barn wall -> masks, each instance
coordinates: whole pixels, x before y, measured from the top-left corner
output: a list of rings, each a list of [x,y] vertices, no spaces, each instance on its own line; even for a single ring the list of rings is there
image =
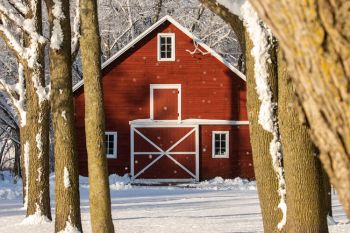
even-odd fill
[[[200,160],[200,179],[203,180],[210,179],[217,176],[220,176],[224,178],[230,178],[238,176],[248,178],[254,178],[254,172],[252,160],[251,148],[249,138],[249,126],[201,126],[200,129],[200,149],[201,153]],[[212,131],[229,131],[229,158],[212,158]]]
[[[108,159],[109,172],[121,174],[130,172],[130,130],[129,121],[137,119],[148,119],[150,115],[150,106],[149,102],[150,84],[181,84],[182,90],[182,119],[192,119],[190,118],[229,120],[247,120],[246,101],[246,91],[245,82],[215,58],[208,54],[204,55],[200,54],[191,55],[187,50],[193,51],[195,48],[190,38],[170,23],[165,23],[152,33],[147,36],[121,57],[104,69],[103,85],[104,89],[106,124],[106,131],[118,131],[118,159]],[[84,96],[82,87],[75,92],[75,115],[77,131],[77,142],[80,164],[80,171],[81,175],[87,175],[87,162],[85,145],[84,120]],[[176,62],[157,62],[157,36],[158,32],[176,32]],[[237,168],[240,172],[231,172],[227,170],[236,166],[233,161],[229,166],[223,161],[212,161],[204,154],[201,172],[202,178],[210,178],[214,176],[213,167],[220,169],[221,164],[225,168],[222,176],[231,177],[238,175],[252,177],[252,173],[245,171],[243,167]],[[231,129],[238,132],[239,137],[244,137],[245,143],[249,141],[248,130]],[[237,148],[237,154],[232,157],[247,160]],[[203,131],[211,127],[202,126]],[[244,162],[244,167],[249,162]]]

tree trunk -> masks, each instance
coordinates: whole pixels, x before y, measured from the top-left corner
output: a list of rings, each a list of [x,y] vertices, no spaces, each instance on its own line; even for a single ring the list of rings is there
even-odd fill
[[[324,170],[325,169],[322,169],[323,177],[323,183],[325,198],[324,204],[325,206],[325,216],[328,217],[333,217],[332,208],[332,198],[331,191],[332,193],[331,186],[328,175],[327,174]]]
[[[80,1],[81,17],[81,50],[84,80],[85,98],[85,123],[86,139],[88,158],[88,167],[90,190],[89,194],[92,230],[93,232],[108,233],[114,232],[114,228],[112,220],[111,211],[110,195],[106,154],[104,141],[105,133],[104,103],[103,94],[101,68],[101,57],[99,31],[97,9],[97,0],[84,0]]]
[[[247,74],[246,72],[247,84],[247,102],[248,116],[250,124],[250,138],[252,149],[254,169],[262,214],[263,218],[264,232],[285,232],[284,227],[282,230],[278,230],[277,226],[282,218],[282,212],[277,208],[280,201],[280,198],[277,191],[278,189],[278,180],[272,165],[272,161],[270,153],[270,143],[272,139],[272,134],[264,130],[258,122],[258,117],[261,104],[256,91],[256,84],[254,76],[254,60],[250,52],[253,46],[248,34],[246,34],[246,66]],[[269,83],[276,102],[277,99],[277,79],[276,66],[272,64],[268,67],[269,75]],[[276,56],[271,52],[271,61],[276,62]]]
[[[283,59],[282,51],[278,50],[278,55],[278,112],[279,124],[281,135],[281,139],[283,150],[284,167],[287,191],[287,222],[286,229],[288,233],[297,233],[301,232],[316,233],[328,233],[327,222],[324,207],[324,192],[322,168],[319,160],[316,156],[316,151],[305,125],[301,125],[295,105],[295,96],[293,90],[292,84],[288,78],[285,61]]]
[[[69,0],[62,0],[62,12],[65,17],[59,21],[62,29],[63,36],[63,40],[59,48],[60,49],[51,47],[49,52],[50,62],[51,90],[51,105],[53,120],[54,140],[55,144],[54,148],[55,162],[55,199],[56,207],[55,232],[59,232],[65,229],[74,228],[82,232],[80,209],[79,180],[78,159],[76,151],[75,134],[73,101],[72,88],[72,70],[71,47],[71,31],[69,15]],[[54,1],[47,1],[48,12],[51,31],[58,19],[53,15]]]
[[[273,137],[270,133],[264,130],[258,122],[258,119],[260,107],[260,102],[255,88],[256,84],[254,76],[254,59],[251,54],[253,44],[244,28],[242,20],[220,4],[219,4],[214,0],[201,0],[202,3],[212,11],[218,15],[231,26],[239,41],[243,55],[244,53],[246,65],[247,103],[248,116],[250,124],[250,136],[254,165],[254,169],[259,197],[261,210],[263,218],[264,232],[284,232],[284,229],[278,230],[277,226],[282,218],[282,212],[277,208],[280,200],[277,190],[278,190],[278,181],[272,165],[272,161],[270,153],[270,143]],[[269,68],[269,83],[277,101],[277,76],[276,67],[272,65]],[[276,62],[277,59],[275,53],[271,53],[271,58]]]
[[[27,116],[27,126],[26,133],[28,134],[29,152],[29,164],[28,193],[27,216],[34,215],[46,217],[51,220],[50,198],[49,187],[49,109],[49,101],[43,95],[42,90],[45,85],[45,79],[44,70],[45,66],[44,57],[44,45],[31,41],[28,43],[37,43],[36,48],[33,52],[37,54],[36,58],[33,65],[28,64],[28,66],[25,70],[26,74]],[[41,1],[32,1],[37,5],[29,7],[36,10],[34,13],[31,9],[28,14],[30,19],[33,17],[35,31],[40,34],[42,31]]]
[[[287,59],[289,72],[292,76],[298,97],[311,128],[311,135],[314,142],[321,152],[320,158],[330,178],[331,182],[336,189],[347,216],[350,217],[350,195],[348,195],[350,188],[350,106],[349,102],[350,96],[349,89],[350,81],[350,61],[349,57],[350,45],[350,14],[348,1],[344,0],[326,1],[321,0],[304,2],[298,1],[261,0],[259,1],[250,1],[260,15],[271,28],[278,39]]]
[[[163,0],[157,0],[156,8],[155,10],[156,12],[153,18],[152,23],[153,24],[157,22],[159,20],[161,11],[163,4]]]
[[[27,186],[28,182],[27,180],[28,178],[26,174],[27,172],[25,157],[24,148],[25,143],[30,139],[27,137],[25,132],[26,128],[25,126],[22,127],[20,127],[20,162],[21,170],[22,184],[23,202],[25,209],[27,206],[28,201],[27,198],[27,191],[28,187]]]

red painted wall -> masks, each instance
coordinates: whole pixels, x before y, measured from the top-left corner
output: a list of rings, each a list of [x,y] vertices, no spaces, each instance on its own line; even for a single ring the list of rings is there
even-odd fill
[[[194,46],[192,40],[173,25],[169,23],[164,23],[130,49],[115,61],[103,70],[104,76],[103,80],[106,122],[106,131],[118,131],[118,152],[117,159],[108,159],[109,173],[117,173],[121,175],[130,172],[130,128],[129,121],[137,119],[146,119],[150,118],[149,105],[150,84],[181,84],[182,92],[182,119],[189,119],[193,118],[227,120],[247,120],[246,101],[246,89],[245,82],[214,57],[200,54],[191,55],[187,50],[194,51]],[[200,126],[200,176],[202,180],[217,176],[230,177],[240,176],[254,178],[252,163],[248,126]],[[80,165],[80,171],[81,175],[87,175],[87,162],[85,144],[84,119],[84,88],[82,87],[75,92],[75,114],[77,133],[77,142]],[[172,62],[157,62],[157,36],[158,32],[172,32],[176,34],[176,60]],[[230,159],[211,159],[211,130],[221,130],[230,129]],[[206,147],[206,151],[202,150]]]

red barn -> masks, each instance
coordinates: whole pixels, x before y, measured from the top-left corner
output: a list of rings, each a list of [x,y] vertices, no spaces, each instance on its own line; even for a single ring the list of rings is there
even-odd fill
[[[103,64],[103,79],[106,125],[106,151],[109,173],[124,174],[128,172],[135,181],[147,180],[168,182],[193,181],[208,179],[218,176],[226,178],[241,177],[254,178],[246,105],[246,89],[245,76],[214,51],[197,39],[186,29],[169,16],[165,16]],[[87,175],[87,155],[85,141],[84,118],[84,87],[82,81],[74,86],[75,106],[75,116],[77,131],[77,143],[79,158],[80,174]]]

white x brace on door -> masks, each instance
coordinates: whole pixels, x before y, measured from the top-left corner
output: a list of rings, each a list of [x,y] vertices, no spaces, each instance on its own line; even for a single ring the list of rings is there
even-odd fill
[[[131,172],[132,180],[148,180],[141,177],[143,174],[156,165],[159,160],[166,158],[170,159],[175,164],[184,172],[188,175],[188,178],[178,178],[174,175],[172,178],[166,177],[151,178],[150,181],[168,182],[197,181],[199,180],[199,138],[198,125],[185,125],[171,124],[161,125],[157,124],[137,125],[132,124],[130,133],[131,145]],[[186,128],[186,133],[181,134],[181,136],[179,140],[172,142],[171,146],[164,148],[165,146],[145,135],[141,130],[148,130],[146,128],[154,130],[170,129],[174,132],[177,130]],[[188,163],[189,156],[194,156],[190,158],[193,161],[194,169],[190,169],[176,159],[176,155],[182,159],[185,155]],[[136,145],[141,139],[150,146],[146,148],[153,148],[155,150],[149,151],[142,149],[137,150]],[[190,145],[191,150],[185,151],[179,151],[179,146],[186,140],[187,145]],[[156,156],[149,163],[137,164],[139,160],[141,160],[148,156],[152,157],[152,155]],[[156,169],[166,169],[163,166]],[[139,167],[136,171],[135,164]],[[139,138],[138,141],[134,138]]]

